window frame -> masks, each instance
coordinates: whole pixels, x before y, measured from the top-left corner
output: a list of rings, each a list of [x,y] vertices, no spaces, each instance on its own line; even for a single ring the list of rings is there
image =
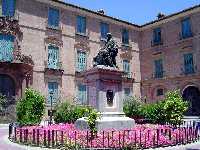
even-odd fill
[[[164,68],[163,59],[161,58],[159,59],[155,59],[154,62],[154,78],[159,79],[164,77]],[[159,68],[163,68],[161,70],[157,69],[157,65],[159,64],[156,63],[160,61],[161,63],[159,65]]]
[[[10,10],[6,10],[6,13],[9,13],[5,15],[4,13],[3,4],[4,1],[8,2],[8,0],[0,0],[1,4],[1,14],[2,16],[11,17],[15,17],[16,11],[16,0],[13,0],[14,5],[13,3],[14,6],[13,10],[14,10],[13,14],[10,15],[11,11],[10,13]]]
[[[129,33],[129,30],[125,28],[124,28],[121,30],[121,42],[122,42],[122,45],[126,45],[129,46],[130,45],[130,33]],[[125,35],[127,35],[125,36]],[[126,33],[126,34],[125,33]],[[126,37],[127,36],[127,37]]]
[[[192,24],[191,19],[192,18],[188,17],[181,20],[181,39],[185,39],[189,38],[193,36],[192,29]],[[183,24],[185,21],[188,21],[189,25],[189,29],[185,29],[184,31]],[[189,33],[185,33],[185,30],[189,30]]]
[[[82,50],[83,49],[77,49],[76,52],[76,56],[75,61],[76,59],[76,66],[75,64],[76,70],[76,72],[81,72],[86,70],[87,68],[87,52]],[[85,55],[85,66],[84,70],[80,70],[78,60],[79,60],[78,56],[79,58],[79,53],[84,53]]]
[[[184,54],[183,54],[184,68],[184,74],[189,75],[190,74],[194,74],[195,72],[195,68],[194,57],[193,53],[186,53]],[[192,64],[187,63],[188,66],[186,66],[186,61],[190,61],[188,60],[186,60],[186,56],[187,58],[189,54],[190,55],[192,60],[191,59],[192,63]],[[191,67],[193,68],[188,68]]]
[[[87,17],[86,16],[78,15],[76,17],[76,34],[81,35],[82,35],[86,36],[87,32]],[[82,22],[84,18],[84,21],[85,25],[84,32],[82,31],[80,33],[78,29],[79,27],[78,19],[80,21],[79,19],[81,18]],[[82,28],[80,29],[82,30]]]
[[[60,21],[61,17],[60,18],[61,13],[61,10],[59,8],[55,7],[48,7],[48,13],[47,24],[48,28],[54,29],[58,29],[56,30],[60,29],[60,27],[61,21],[60,23],[61,19]],[[57,26],[51,25],[49,24],[50,12],[51,8],[53,10],[57,10],[58,12],[58,25]]]
[[[110,25],[108,23],[104,22],[100,22],[100,35],[101,39],[105,40],[107,38],[107,34],[108,33],[111,31],[110,30]],[[106,27],[107,26],[107,33],[102,33],[104,32],[102,32],[102,27]],[[104,34],[106,35],[103,35]],[[105,36],[105,37],[104,38],[104,36]]]
[[[153,31],[153,45],[158,45],[162,44],[162,31],[161,27],[156,27],[158,28],[154,28]],[[159,31],[158,32],[158,30],[159,30]],[[161,34],[158,34],[159,33]]]

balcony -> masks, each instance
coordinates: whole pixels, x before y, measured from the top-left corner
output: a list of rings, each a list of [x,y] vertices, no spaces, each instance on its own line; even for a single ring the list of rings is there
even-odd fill
[[[163,45],[163,39],[161,39],[157,41],[152,40],[151,43],[151,45],[152,47],[157,46]]]
[[[34,65],[34,63],[31,56],[29,55],[30,56],[26,56],[22,54],[20,49],[14,50],[16,49],[12,50],[4,49],[5,50],[1,50],[0,53],[0,63],[18,64],[24,64],[32,66]]]
[[[128,82],[134,82],[133,73],[131,72],[124,72],[123,76],[122,77],[123,81]]]
[[[61,75],[59,76],[63,75],[64,71],[62,67],[62,62],[57,62],[56,64],[52,64],[47,61],[44,62],[45,68],[45,73],[48,74],[57,75]]]
[[[153,74],[153,78],[156,79],[162,79],[164,76],[165,71],[159,71],[161,72],[156,72]]]
[[[189,68],[191,67],[186,68],[182,67],[184,68],[181,68],[181,75],[192,75],[196,73],[197,71],[197,66],[194,67],[193,65],[193,67]]]
[[[179,39],[182,40],[193,37],[193,33],[192,32],[184,33],[180,32],[179,35]]]

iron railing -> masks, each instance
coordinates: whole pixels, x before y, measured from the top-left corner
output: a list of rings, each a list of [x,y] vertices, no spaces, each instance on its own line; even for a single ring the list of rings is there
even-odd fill
[[[185,144],[192,143],[196,141],[200,140],[200,136],[199,123],[195,122],[190,122],[192,123],[185,124],[178,126],[174,126],[170,128],[156,128],[151,131],[134,130],[130,130],[116,131],[117,130],[109,131],[102,131],[95,134],[91,134],[90,131],[67,131],[50,129],[46,129],[42,127],[28,129],[28,128],[19,127],[13,126],[13,123],[9,127],[9,139],[16,143],[32,145],[33,146],[52,148],[60,148],[64,147],[70,149],[116,149],[122,149],[127,148],[142,149],[172,146],[181,144]],[[161,140],[164,136],[167,140],[165,141]]]

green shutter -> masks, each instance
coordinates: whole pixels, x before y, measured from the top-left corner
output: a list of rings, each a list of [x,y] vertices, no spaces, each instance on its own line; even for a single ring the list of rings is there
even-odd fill
[[[192,34],[190,20],[191,19],[187,18],[183,20],[182,23],[182,38],[187,38],[192,36]]]
[[[52,100],[52,104],[56,104],[58,99],[58,83],[56,82],[49,82],[48,85],[48,99],[47,104],[51,104],[51,100]],[[51,98],[50,92],[51,93],[52,92],[53,93]]]
[[[86,53],[84,52],[78,51],[77,54],[77,70],[78,72],[83,71],[86,69],[86,63],[87,65],[86,57]]]
[[[78,93],[77,94],[79,95],[77,95],[79,102],[77,103],[82,104],[87,104],[87,94],[86,85],[79,84],[78,87]]]
[[[59,57],[59,48],[55,46],[49,45],[48,48],[48,68],[54,69],[58,69]]]
[[[163,66],[162,59],[158,59],[160,60],[155,60],[154,65],[155,63],[155,78],[162,78],[163,76]]]
[[[0,34],[0,61],[4,61],[9,62],[13,60],[13,56],[14,42],[14,36],[10,35],[8,35]]]
[[[186,74],[190,74],[194,73],[194,67],[193,58],[193,54],[191,53],[187,54],[184,54],[184,64],[185,72]]]

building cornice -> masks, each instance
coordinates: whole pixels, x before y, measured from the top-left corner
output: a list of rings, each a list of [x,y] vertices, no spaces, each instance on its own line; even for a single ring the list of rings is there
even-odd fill
[[[128,28],[132,28],[138,31],[142,31],[151,27],[160,25],[167,22],[172,21],[178,18],[182,17],[198,12],[200,12],[200,4],[181,11],[176,13],[171,14],[160,19],[155,20],[142,25],[133,24],[133,23],[119,19],[120,18],[117,18],[103,14],[97,12],[89,9],[78,6],[68,3],[64,2],[60,0],[36,0],[44,3],[48,3],[54,6],[59,7],[73,11],[83,15],[95,17],[101,20],[107,21],[112,23],[128,27]]]

